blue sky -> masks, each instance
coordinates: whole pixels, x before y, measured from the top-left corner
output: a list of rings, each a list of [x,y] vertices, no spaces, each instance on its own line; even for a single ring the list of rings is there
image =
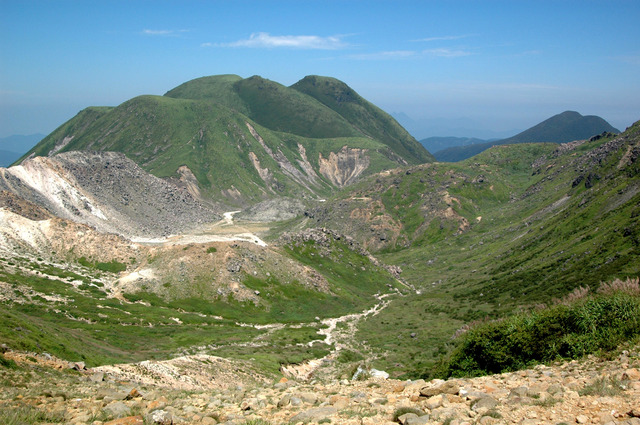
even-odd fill
[[[640,1],[562,1],[427,1],[298,0],[294,1],[58,1],[0,0],[0,137],[13,134],[48,133],[86,107],[94,105],[116,105],[140,94],[161,94],[192,78],[218,74],[259,75],[289,86],[310,73],[336,77],[388,112],[406,114],[429,131],[454,133],[467,130],[478,134],[414,134],[417,138],[433,135],[461,135],[487,137],[488,133],[525,129],[564,110],[575,110],[585,115],[599,115],[622,130],[640,118]]]

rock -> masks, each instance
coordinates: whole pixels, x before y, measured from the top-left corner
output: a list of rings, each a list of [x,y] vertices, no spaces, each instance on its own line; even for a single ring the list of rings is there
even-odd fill
[[[585,424],[589,422],[589,417],[585,415],[578,415],[576,418],[576,422],[580,424]]]
[[[479,409],[484,409],[489,410],[495,407],[499,403],[493,398],[488,396],[483,398],[478,399],[474,404],[473,402],[472,410],[476,411],[476,412],[481,410]]]
[[[78,370],[79,371],[86,370],[86,366],[84,362],[72,362],[74,363],[70,363],[70,369]]]
[[[329,397],[329,402],[330,404],[338,409],[343,409],[347,407],[349,405],[350,401],[348,397],[337,395],[333,395]]]
[[[640,380],[640,371],[637,371],[639,370],[635,368],[631,368],[626,370],[622,373],[621,378],[622,380],[626,380],[635,381]]]
[[[418,415],[414,413],[409,412],[402,415],[398,416],[398,422],[403,425],[406,425],[409,420],[414,418],[418,419]]]
[[[167,406],[168,400],[163,395],[155,400],[153,400],[147,404],[146,409],[147,411],[151,411],[155,410],[162,409]]]
[[[405,423],[405,425],[426,425],[430,423],[430,416],[428,415],[424,415],[422,416],[412,417],[408,419]]]
[[[441,407],[444,403],[445,399],[445,395],[441,394],[428,398],[425,403],[425,407],[426,407],[431,410]]]
[[[131,409],[127,405],[120,401],[116,401],[109,404],[102,409],[108,416],[113,417],[118,417],[129,416],[131,413]]]
[[[459,385],[454,381],[447,381],[442,384],[435,387],[425,387],[420,390],[420,395],[426,397],[430,397],[441,394],[458,394],[460,390]]]
[[[323,407],[319,407],[306,410],[299,413],[292,417],[289,421],[291,423],[317,421],[324,419],[337,414],[338,410],[334,407],[330,406],[325,406]]]
[[[131,400],[135,398],[142,397],[142,396],[138,391],[136,388],[132,388],[129,392],[125,398],[125,400]]]
[[[302,393],[301,392],[298,396],[302,401],[302,402],[313,405],[317,402],[318,397],[316,393],[306,392]]]
[[[100,382],[104,381],[104,373],[102,372],[96,372],[92,374],[89,379],[93,382]]]
[[[291,396],[287,394],[284,394],[277,403],[277,407],[280,408],[284,407],[290,404],[291,398]]]
[[[639,405],[631,410],[628,414],[632,417],[640,418],[640,403]]]
[[[152,424],[163,425],[173,425],[173,417],[171,413],[167,411],[163,410],[155,410],[147,415],[147,422]]]
[[[127,417],[121,418],[106,422],[104,425],[144,425],[144,419],[140,416],[131,416]]]

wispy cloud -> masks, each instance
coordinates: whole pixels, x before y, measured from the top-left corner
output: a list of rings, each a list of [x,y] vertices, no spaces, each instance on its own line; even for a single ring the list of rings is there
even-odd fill
[[[617,59],[623,62],[635,65],[640,65],[640,54],[636,55],[632,55],[620,56]]]
[[[408,50],[399,50],[395,51],[389,51],[369,53],[357,54],[347,56],[352,59],[361,60],[386,60],[408,58],[418,56],[419,52]]]
[[[469,37],[472,36],[467,34],[468,35],[456,35],[440,36],[430,37],[419,39],[413,40],[411,41],[418,42],[425,42],[440,41],[457,40]]]
[[[387,51],[368,53],[356,54],[348,55],[346,58],[358,60],[395,60],[424,57],[431,57],[454,58],[468,56],[474,54],[467,50],[459,49],[437,48],[439,49],[429,49],[420,51],[410,50],[403,50]]]
[[[343,48],[348,45],[342,40],[342,36],[331,36],[325,37],[314,35],[284,35],[276,36],[263,32],[251,34],[250,38],[228,43],[219,44],[207,43],[203,43],[201,47],[211,47],[215,46],[224,47],[268,48],[283,48],[306,49],[312,49],[331,50]]]
[[[179,36],[189,31],[189,30],[184,29],[174,30],[169,30],[163,29],[159,30],[155,29],[145,29],[141,32],[143,35],[154,36]]]
[[[467,56],[471,55],[472,53],[466,50],[458,49],[440,48],[435,49],[429,49],[421,51],[424,55],[431,56],[440,57],[451,58]]]

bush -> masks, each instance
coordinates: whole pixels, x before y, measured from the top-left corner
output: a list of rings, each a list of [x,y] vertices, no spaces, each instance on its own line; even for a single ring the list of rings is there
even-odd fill
[[[547,362],[562,358],[571,359],[594,353],[603,353],[613,350],[624,342],[640,337],[640,295],[629,289],[615,289],[616,285],[608,284],[603,291],[590,295],[584,289],[566,298],[560,303],[547,308],[527,313],[522,313],[503,320],[481,323],[461,335],[458,344],[449,357],[442,362],[436,374],[443,377],[458,376],[475,376],[506,372],[525,368],[540,362]]]
[[[13,360],[5,358],[3,354],[0,354],[0,367],[2,367],[10,369],[15,369],[18,367],[16,363]]]

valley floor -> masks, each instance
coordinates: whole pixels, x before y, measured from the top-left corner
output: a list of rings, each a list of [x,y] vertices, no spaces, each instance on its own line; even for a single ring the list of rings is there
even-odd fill
[[[70,369],[68,363],[48,356],[11,352],[4,353],[6,358],[15,360],[17,366],[0,368],[0,422],[9,423],[121,424],[282,424],[286,423],[387,424],[398,422],[405,424],[522,424],[640,424],[640,345],[624,351],[612,361],[593,357],[515,372],[470,379],[400,381],[396,380],[366,379],[353,381],[325,378],[324,371],[335,366],[326,362],[311,381],[280,380],[276,383],[245,374],[236,374],[234,379],[221,372],[226,361],[213,357],[205,360],[216,366],[213,374],[185,372],[183,379],[200,381],[200,388],[187,390],[178,385],[142,384],[134,379],[116,379],[108,373],[91,369],[78,371]]]

